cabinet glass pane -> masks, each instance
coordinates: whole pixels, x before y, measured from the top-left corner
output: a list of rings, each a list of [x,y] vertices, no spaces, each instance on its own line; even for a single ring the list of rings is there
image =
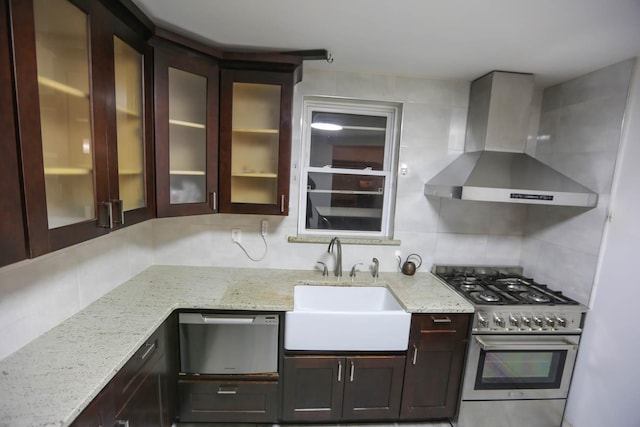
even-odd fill
[[[204,203],[206,198],[206,112],[207,81],[205,77],[173,68],[169,68],[169,154],[170,176],[170,204],[191,203]]]
[[[132,210],[146,206],[146,199],[144,179],[143,98],[143,58],[140,53],[117,37],[114,37],[114,59],[116,114],[119,185],[120,198],[123,202],[125,210]]]
[[[48,221],[49,229],[93,219],[95,202],[93,167],[93,150],[91,112],[91,98],[89,81],[88,18],[84,12],[65,0],[34,0],[34,11],[39,98]]]
[[[278,204],[277,188],[281,90],[279,85],[244,83],[234,83],[233,90],[232,148],[231,159],[232,164],[231,195],[231,203]]]

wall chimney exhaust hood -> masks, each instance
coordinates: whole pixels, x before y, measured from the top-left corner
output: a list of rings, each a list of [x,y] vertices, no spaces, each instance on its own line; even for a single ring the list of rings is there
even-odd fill
[[[588,207],[596,207],[598,194],[534,158],[524,153],[527,137],[531,104],[534,86],[533,75],[528,74],[494,71],[472,82],[471,87],[464,153],[428,182],[423,192],[428,196],[467,200]]]

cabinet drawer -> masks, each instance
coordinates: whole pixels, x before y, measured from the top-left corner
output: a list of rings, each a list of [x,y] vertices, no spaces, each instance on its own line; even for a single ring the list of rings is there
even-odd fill
[[[180,422],[229,422],[272,423],[277,421],[277,397],[278,383],[273,381],[269,382],[222,381],[179,381],[179,393],[180,399],[179,406]]]
[[[113,379],[113,388],[115,408],[118,409],[124,406],[146,377],[150,374],[157,362],[164,354],[165,341],[164,328],[161,327],[139,348]]]

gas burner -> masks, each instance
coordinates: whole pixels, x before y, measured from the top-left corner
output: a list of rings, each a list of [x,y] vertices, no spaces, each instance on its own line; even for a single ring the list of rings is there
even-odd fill
[[[520,293],[520,297],[521,297],[525,300],[533,303],[544,304],[551,302],[551,298],[548,296],[539,292],[532,290],[530,291]]]
[[[471,283],[464,282],[459,285],[460,289],[467,292],[476,290],[483,289],[481,286],[473,283]]]
[[[484,290],[484,291],[477,292],[473,292],[469,295],[473,298],[479,301],[487,303],[494,302],[499,302],[501,301],[501,297],[495,293],[491,291]]]
[[[501,278],[495,279],[495,283],[499,285],[504,285],[509,292],[529,291],[529,287],[533,282],[518,277],[511,277],[507,278]]]

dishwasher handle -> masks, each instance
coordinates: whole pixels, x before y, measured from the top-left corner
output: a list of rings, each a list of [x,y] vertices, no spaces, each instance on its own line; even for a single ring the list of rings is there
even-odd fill
[[[275,325],[279,324],[277,315],[266,315],[262,314],[252,315],[215,314],[195,313],[179,313],[179,324],[196,324],[219,325],[243,325],[262,324]]]

